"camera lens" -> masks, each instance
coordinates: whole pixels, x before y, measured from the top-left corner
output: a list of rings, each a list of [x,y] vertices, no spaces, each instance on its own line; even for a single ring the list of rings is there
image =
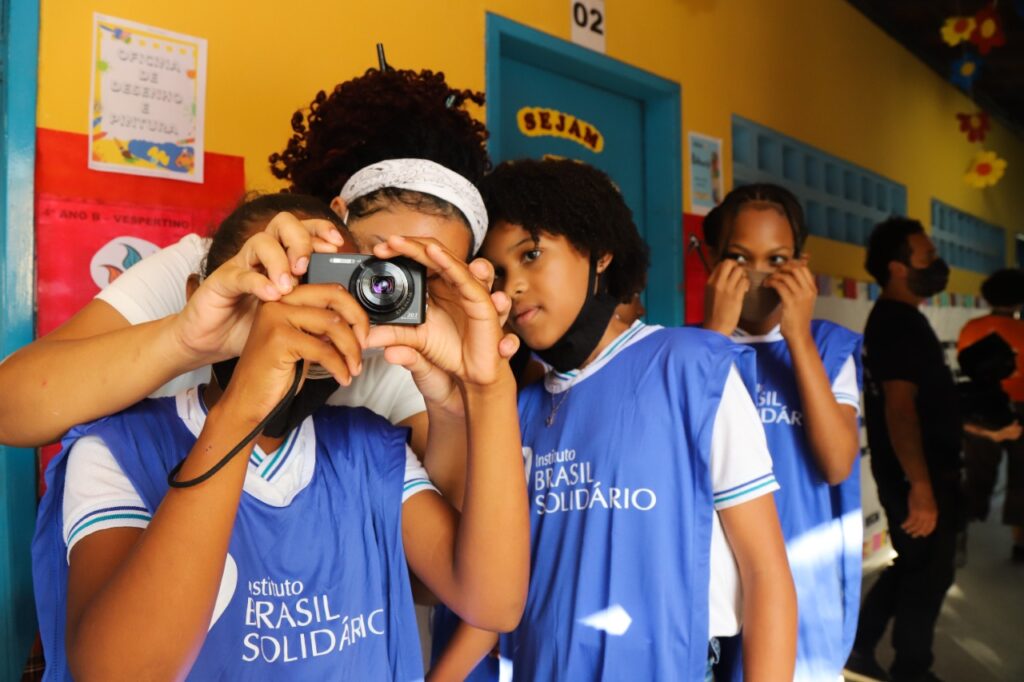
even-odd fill
[[[366,260],[354,274],[350,291],[354,292],[360,303],[371,313],[371,317],[378,321],[393,319],[401,316],[406,310],[412,297],[412,282],[409,273],[399,263],[371,258]]]
[[[371,281],[370,285],[373,293],[379,296],[385,296],[393,293],[395,289],[395,280],[393,277],[385,275],[379,275],[375,276],[371,276]]]

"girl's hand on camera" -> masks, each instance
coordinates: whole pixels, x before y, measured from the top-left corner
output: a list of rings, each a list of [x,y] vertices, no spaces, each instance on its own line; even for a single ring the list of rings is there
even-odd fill
[[[808,266],[808,259],[806,255],[801,258],[789,261],[766,279],[763,285],[775,289],[781,298],[782,304],[781,333],[788,342],[810,336],[810,325],[818,292],[814,277]]]
[[[319,364],[344,386],[362,370],[362,351],[365,346],[369,329],[369,320],[364,310],[343,287],[335,284],[300,285],[281,300],[263,303],[257,306],[249,334],[237,366],[225,391],[224,401],[233,405],[231,411],[254,423],[263,419],[285,395],[294,380],[296,362],[305,359],[305,370],[313,363]]]
[[[744,267],[732,259],[724,259],[713,270],[708,280],[705,291],[705,318],[704,327],[730,337],[738,325],[743,305],[744,296],[750,287],[750,280]]]
[[[384,347],[386,359],[411,369],[426,399],[460,411],[456,387],[484,387],[512,379],[507,360],[518,348],[518,338],[502,331],[501,324],[510,310],[510,301],[503,292],[489,293],[494,275],[492,266],[481,258],[467,265],[434,240],[391,237],[388,241],[374,247],[374,254],[382,258],[405,256],[425,265],[432,272],[428,284],[429,298],[426,321],[418,326],[381,325],[371,329],[369,339],[370,347]]]
[[[248,336],[258,301],[277,301],[294,289],[300,276],[306,272],[312,252],[335,253],[344,242],[340,233],[330,221],[317,219],[301,220],[288,213],[280,213],[271,220],[266,229],[250,237],[236,255],[227,261],[200,284],[177,319],[178,335],[183,346],[197,356],[213,361],[239,356]]]

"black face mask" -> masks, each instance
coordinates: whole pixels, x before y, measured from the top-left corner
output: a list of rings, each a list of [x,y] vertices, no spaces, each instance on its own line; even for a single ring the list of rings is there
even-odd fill
[[[949,282],[950,268],[944,260],[940,258],[934,261],[924,268],[914,268],[908,265],[909,272],[907,281],[908,287],[914,295],[923,298],[929,298],[943,291]]]
[[[329,396],[339,387],[339,383],[331,375],[324,378],[312,378],[308,373],[305,382],[297,393],[275,418],[268,422],[263,431],[263,435],[272,438],[281,438],[298,426],[305,419],[325,404]],[[225,391],[238,361],[238,357],[212,364],[212,371],[221,389]],[[315,377],[316,372],[310,369]]]
[[[565,334],[548,349],[536,352],[539,357],[559,372],[566,372],[581,366],[598,345],[619,302],[604,290],[604,275],[596,273],[596,261],[592,259],[590,263],[587,296],[579,313]]]
[[[744,295],[740,319],[752,322],[759,322],[772,314],[781,303],[781,299],[778,293],[774,288],[762,286],[765,279],[772,274],[771,272],[749,270],[747,274],[750,281],[750,287]]]

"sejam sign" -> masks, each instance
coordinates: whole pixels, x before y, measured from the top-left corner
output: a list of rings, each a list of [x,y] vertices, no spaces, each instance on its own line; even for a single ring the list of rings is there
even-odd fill
[[[596,127],[572,115],[552,109],[536,107],[522,107],[517,113],[518,128],[521,133],[529,137],[552,136],[570,140],[578,143],[595,153],[603,152],[604,145],[604,137]]]

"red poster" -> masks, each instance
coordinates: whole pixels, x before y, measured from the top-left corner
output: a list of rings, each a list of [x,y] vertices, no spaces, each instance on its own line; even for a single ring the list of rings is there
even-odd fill
[[[96,293],[138,260],[192,232],[206,234],[235,206],[244,193],[244,165],[242,157],[205,153],[204,182],[195,184],[138,176],[111,174],[88,169],[88,140],[85,135],[39,128],[37,132],[36,195],[37,331],[42,336],[61,324],[94,297]],[[57,449],[56,445],[42,448],[40,465],[43,469]]]
[[[684,321],[686,325],[701,324],[704,319],[704,295],[708,274],[701,256],[707,261],[710,257],[707,249],[703,244],[703,216],[687,213],[683,213],[684,276]]]
[[[64,322],[133,264],[189,233],[207,234],[225,214],[225,210],[168,208],[106,203],[42,195],[37,200],[37,327],[39,335],[44,335]]]

